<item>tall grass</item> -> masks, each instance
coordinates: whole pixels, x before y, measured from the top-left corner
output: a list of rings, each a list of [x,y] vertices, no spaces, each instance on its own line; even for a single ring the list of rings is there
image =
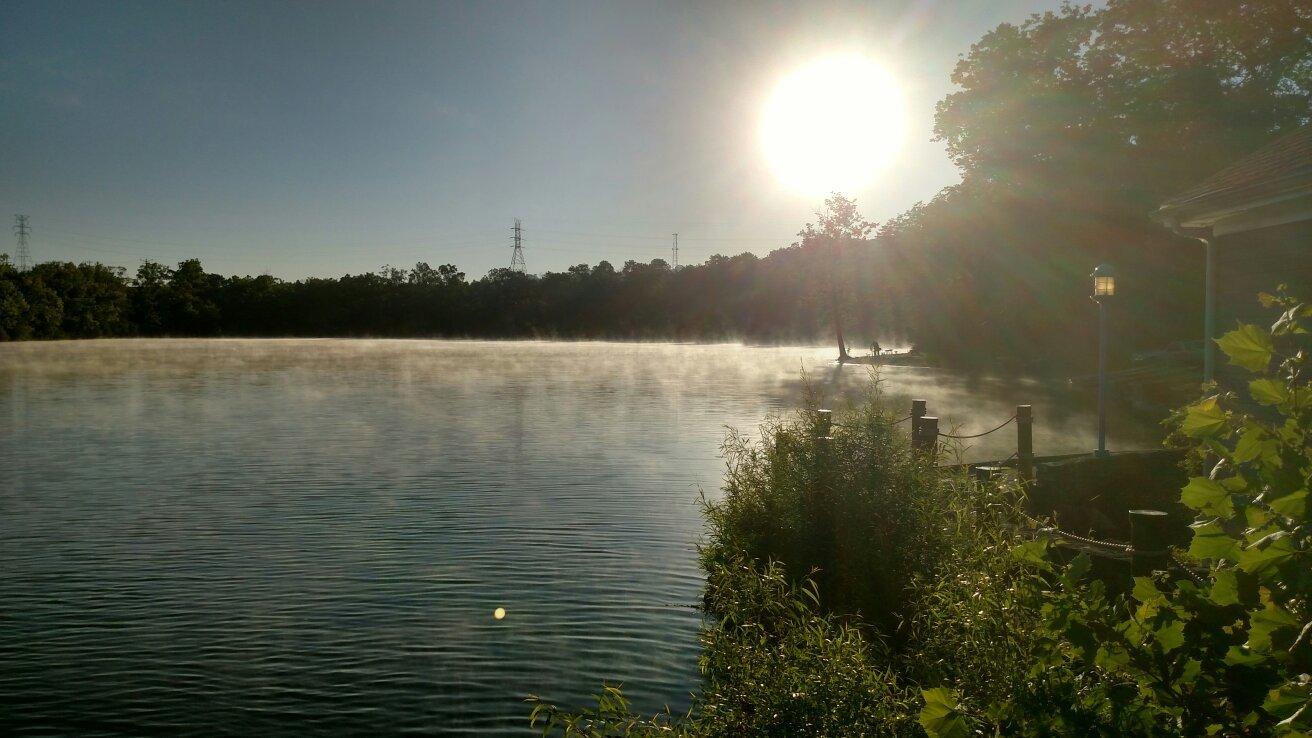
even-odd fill
[[[705,505],[710,535],[703,549],[703,565],[709,573],[742,555],[759,562],[778,562],[796,584],[812,577],[817,584],[823,610],[876,625],[885,636],[895,633],[910,577],[932,558],[933,534],[918,523],[926,509],[941,505],[937,474],[931,461],[911,455],[906,439],[880,401],[877,386],[872,386],[869,396],[841,411],[828,439],[820,439],[814,396],[794,417],[769,420],[757,439],[736,431],[729,434],[722,449],[728,463],[723,498]]]

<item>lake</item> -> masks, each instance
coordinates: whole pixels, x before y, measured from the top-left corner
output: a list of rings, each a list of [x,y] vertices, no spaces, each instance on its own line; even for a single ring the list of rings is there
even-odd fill
[[[622,683],[639,711],[685,710],[697,682],[699,489],[716,496],[723,466],[717,451],[727,425],[746,429],[797,405],[805,381],[837,397],[869,382],[867,367],[832,365],[833,348],[619,343],[327,340],[116,340],[0,344],[0,723],[5,733],[253,735],[420,732],[521,733],[527,730],[526,694],[579,705],[605,681]],[[1022,402],[1034,403],[1038,454],[1091,450],[1095,423],[1087,402],[1036,381],[962,376],[926,368],[888,367],[881,372],[884,391],[901,415],[914,395],[964,434],[993,427]],[[1150,422],[1112,416],[1111,448],[1151,448],[1161,434]],[[963,450],[967,458],[1002,458],[1015,450],[1015,431],[1008,427]]]

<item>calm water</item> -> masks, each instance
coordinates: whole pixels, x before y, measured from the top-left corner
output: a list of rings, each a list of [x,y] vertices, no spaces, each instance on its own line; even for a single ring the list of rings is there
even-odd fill
[[[288,340],[264,341],[73,341],[0,345],[0,727],[7,734],[270,734],[525,731],[525,694],[579,704],[605,680],[623,683],[639,710],[685,709],[696,686],[698,572],[695,545],[702,533],[697,491],[715,495],[723,466],[716,453],[726,425],[750,427],[798,402],[802,371],[821,389],[839,394],[868,380],[865,367],[832,367],[832,349],[647,344]],[[1036,404],[1038,452],[1087,451],[1094,423],[1086,408],[1033,382],[962,378],[926,369],[890,368],[883,371],[884,389],[900,408],[915,395],[968,432],[993,426],[1022,401]],[[997,458],[1015,450],[1010,428],[964,450],[972,458]],[[1152,445],[1158,433],[1144,424],[1112,438],[1113,448]]]

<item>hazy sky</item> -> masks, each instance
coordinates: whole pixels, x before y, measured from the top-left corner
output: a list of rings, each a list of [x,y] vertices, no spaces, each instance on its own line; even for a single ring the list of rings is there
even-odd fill
[[[679,231],[683,263],[749,250],[761,254],[788,244],[820,203],[779,183],[762,155],[758,137],[761,109],[778,79],[809,60],[836,52],[858,52],[877,59],[899,79],[910,109],[907,147],[870,189],[854,193],[868,218],[882,221],[958,179],[940,144],[931,143],[933,104],[951,90],[949,75],[959,55],[994,25],[1057,6],[1058,0],[896,1],[853,3],[680,2],[514,3],[395,2],[70,2],[6,0],[0,4],[0,213],[8,226],[15,212],[30,215],[34,259],[100,260],[134,268],[144,257],[171,263],[195,255],[212,271],[297,277],[373,271],[383,264],[456,263],[473,278],[510,261],[510,221],[523,218],[528,269],[536,273],[586,261],[669,258],[670,232]],[[0,251],[14,252],[8,227]]]

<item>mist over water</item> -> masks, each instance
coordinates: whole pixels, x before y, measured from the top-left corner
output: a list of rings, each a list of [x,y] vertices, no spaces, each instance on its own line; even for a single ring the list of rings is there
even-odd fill
[[[622,682],[638,710],[685,709],[697,682],[700,577],[694,548],[703,531],[697,493],[717,494],[723,466],[717,452],[726,425],[749,428],[798,404],[806,381],[837,398],[867,383],[867,367],[831,365],[833,349],[670,344],[331,340],[127,340],[0,344],[0,654],[0,724],[7,732],[261,734],[425,731],[526,732],[525,694],[579,705],[605,681]],[[1091,450],[1095,424],[1086,404],[1036,382],[960,377],[939,370],[892,366],[881,371],[884,390],[901,415],[912,396],[926,397],[946,428],[983,431],[1009,416],[1018,402],[1035,403],[1036,449],[1041,454]],[[1111,448],[1150,447],[1161,433],[1147,423],[1112,424]],[[1014,451],[1015,430],[1005,429],[963,450],[967,458],[1002,458]]]

